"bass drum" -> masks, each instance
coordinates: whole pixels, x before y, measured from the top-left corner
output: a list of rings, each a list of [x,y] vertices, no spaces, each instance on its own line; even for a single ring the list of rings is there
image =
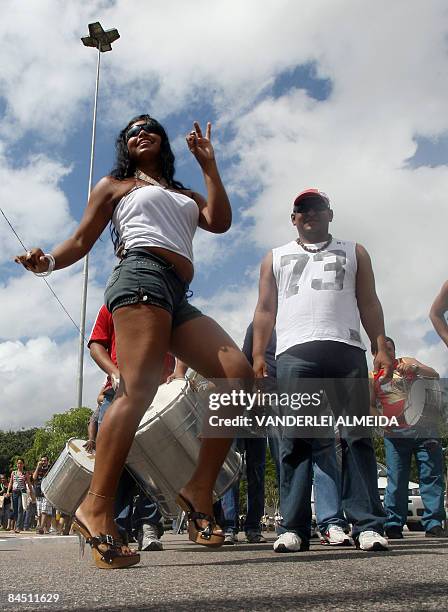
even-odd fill
[[[443,416],[443,395],[439,380],[427,378],[418,378],[412,382],[409,390],[406,401],[403,414],[406,424],[411,427],[419,425],[423,425],[427,428],[433,428],[436,432]]]
[[[138,428],[126,462],[127,467],[143,490],[147,492],[158,504],[163,515],[168,518],[174,518],[180,513],[175,501],[178,492],[191,477],[196,466],[199,454],[202,419],[208,410],[199,400],[199,393],[195,392],[189,382],[184,379],[175,379],[171,383],[160,386],[151,406],[145,414]],[[220,498],[240,477],[242,469],[242,457],[231,448],[216,481],[214,491],[216,499]]]
[[[76,510],[89,489],[94,467],[95,458],[95,454],[90,454],[83,448],[84,440],[72,438],[68,440],[64,449],[48,473],[43,479],[41,485],[42,492],[57,510],[69,515],[73,515]]]

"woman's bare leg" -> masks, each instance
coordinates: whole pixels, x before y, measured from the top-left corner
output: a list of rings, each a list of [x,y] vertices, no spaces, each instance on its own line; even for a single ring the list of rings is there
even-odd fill
[[[190,367],[206,378],[217,379],[241,379],[250,383],[253,379],[253,371],[245,356],[226,332],[211,318],[205,316],[196,318],[181,325],[173,330],[171,341],[171,351]],[[232,443],[232,439],[224,438],[203,438],[197,466],[190,480],[183,488],[181,492],[193,505],[197,511],[213,515],[213,507],[212,490],[221,467]]]
[[[138,304],[117,309],[113,315],[116,340],[118,367],[120,371],[120,384],[116,398],[106,413],[97,437],[96,448],[95,468],[90,488],[92,492],[103,497],[88,494],[77,511],[77,516],[86,526],[92,535],[110,534],[118,538],[118,532],[114,520],[114,504],[113,500],[121,473],[138,425],[142,417],[156,393],[161,375],[164,357],[168,349],[171,330],[171,315],[163,308]]]

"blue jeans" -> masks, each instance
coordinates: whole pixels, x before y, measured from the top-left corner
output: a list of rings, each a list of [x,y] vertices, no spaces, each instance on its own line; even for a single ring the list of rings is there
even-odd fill
[[[163,533],[163,528],[161,522],[161,514],[157,505],[150,497],[139,493],[134,507],[134,500],[135,482],[130,473],[124,468],[118,484],[115,500],[115,521],[117,526],[128,533],[131,533],[133,526],[137,529],[143,524],[154,524],[158,529],[160,534],[159,538]],[[100,407],[98,418],[98,426],[99,428],[107,410],[112,403],[114,398],[114,393],[112,389],[105,393],[104,399]]]
[[[314,439],[312,445],[312,462],[316,521],[320,532],[325,532],[330,525],[338,525],[344,529],[349,528],[342,509],[341,492],[341,468],[337,460],[335,439]]]
[[[316,519],[320,531],[324,533],[330,525],[338,525],[345,529],[347,525],[342,509],[340,469],[336,457],[334,438],[300,439],[290,439],[280,440],[281,460],[281,467],[280,510],[283,519],[278,532],[295,531],[303,540],[308,540],[310,536],[312,515],[311,510],[311,491],[314,471],[314,491]]]
[[[247,497],[247,513],[244,528],[246,533],[261,532],[260,522],[264,512],[264,486],[265,476],[266,442],[266,438],[247,438],[236,441],[244,447],[246,455]],[[238,533],[239,529],[239,480],[232,488],[227,491],[221,500],[224,517],[224,531],[228,533]]]
[[[22,491],[18,490],[13,490],[12,495],[13,515],[16,522],[16,529],[21,530],[23,529],[24,517],[24,512],[22,502]]]
[[[444,461],[442,448],[440,440],[428,439],[416,439],[401,437],[385,437],[384,441],[387,470],[387,485],[384,503],[387,516],[385,527],[397,527],[401,529],[407,520],[408,500],[408,485],[412,455],[415,455],[420,481],[419,485],[424,511],[421,521],[425,531],[442,524],[446,516],[444,508]]]
[[[115,521],[118,527],[130,534],[135,528],[138,532],[139,527],[144,524],[151,524],[157,527],[159,534],[159,538],[163,533],[163,528],[161,522],[161,514],[157,504],[149,497],[140,492],[138,494],[134,505],[134,496],[136,489],[136,484],[130,473],[124,468],[119,481],[115,499]]]
[[[106,412],[109,407],[112,403],[114,398],[115,393],[113,389],[109,389],[104,393],[104,397],[103,401],[100,406],[98,417],[98,428],[99,428],[104,418]]]
[[[317,388],[324,387],[334,417],[352,415],[369,415],[368,371],[364,351],[341,342],[327,341],[317,341],[295,346],[277,357],[277,371],[279,392],[300,392],[300,379],[318,379]],[[338,492],[340,486],[333,438],[285,438],[280,441],[281,482],[280,499],[282,521],[279,532],[292,531],[308,541],[311,527],[311,509],[310,504],[313,456],[318,467],[318,486],[317,495],[322,501],[325,510],[319,513],[319,521],[329,521],[329,509],[335,516],[328,522],[337,524],[342,518],[339,507]],[[348,428],[343,428],[341,435],[342,457],[342,508],[346,518],[352,525],[352,532],[355,537],[362,531],[373,530],[382,534],[385,517],[378,493],[376,459],[371,438],[362,436]],[[324,474],[326,483],[332,486],[323,495],[319,480]],[[353,379],[359,379],[355,395],[353,391]],[[328,379],[339,379],[336,385]]]
[[[25,513],[24,524],[24,529],[26,530],[30,529],[31,526],[33,522],[37,512],[37,507],[35,502],[29,501],[27,509]]]

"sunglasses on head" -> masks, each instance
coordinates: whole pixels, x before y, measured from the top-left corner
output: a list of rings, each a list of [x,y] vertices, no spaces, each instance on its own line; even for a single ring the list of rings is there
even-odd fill
[[[157,123],[153,122],[145,122],[147,123],[133,125],[126,133],[126,142],[131,138],[137,136],[142,130],[149,134],[152,133],[157,135],[162,136],[160,128]]]
[[[312,210],[319,212],[323,212],[329,208],[327,204],[321,200],[312,200],[308,201],[302,202],[300,204],[294,207],[294,213],[306,213]]]

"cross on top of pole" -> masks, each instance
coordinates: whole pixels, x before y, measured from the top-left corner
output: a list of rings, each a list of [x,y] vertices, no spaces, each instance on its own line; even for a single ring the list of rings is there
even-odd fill
[[[110,44],[117,40],[120,36],[117,29],[110,29],[105,31],[99,22],[88,24],[89,32],[89,36],[82,37],[81,40],[85,46],[97,48],[101,52],[112,51],[112,45]]]

